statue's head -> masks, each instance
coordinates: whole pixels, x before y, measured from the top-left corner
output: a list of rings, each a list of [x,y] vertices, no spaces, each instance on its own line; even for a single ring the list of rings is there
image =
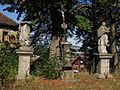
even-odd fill
[[[107,24],[104,22],[102,22],[102,25],[105,26]]]
[[[21,21],[20,25],[22,26],[26,24],[29,25],[30,23],[30,21]]]

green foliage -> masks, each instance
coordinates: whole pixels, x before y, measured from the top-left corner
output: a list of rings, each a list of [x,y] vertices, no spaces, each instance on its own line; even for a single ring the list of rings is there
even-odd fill
[[[43,71],[43,75],[48,78],[51,79],[55,79],[59,77],[58,73],[59,71],[59,66],[58,68],[59,64],[57,62],[57,58],[53,57],[49,59],[48,58],[47,62],[46,62],[44,67],[42,68],[44,68]]]
[[[81,29],[91,31],[92,23],[91,24],[90,20],[83,16],[79,15],[78,17],[78,15],[76,16],[77,22],[77,26]]]
[[[60,68],[59,60],[54,56],[51,57],[51,55],[49,59],[49,51],[45,49],[45,51],[44,49],[40,55],[40,58],[35,62],[31,65],[31,74],[37,76],[44,76],[46,78],[51,79],[55,79],[59,77],[58,72],[59,74]]]
[[[15,76],[17,73],[17,63],[18,65],[17,60],[17,56],[14,50],[10,49],[7,48],[5,44],[0,44],[0,84],[3,84],[8,83],[15,80]]]

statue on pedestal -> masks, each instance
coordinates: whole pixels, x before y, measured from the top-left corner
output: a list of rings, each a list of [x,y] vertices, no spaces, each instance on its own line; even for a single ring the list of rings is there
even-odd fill
[[[25,49],[26,47],[29,47],[30,46],[30,39],[29,36],[30,36],[30,26],[29,26],[29,22],[28,21],[23,21],[20,23],[20,25],[19,25],[19,41],[20,41],[20,49],[23,49],[24,48]],[[25,47],[25,48],[24,47]]]
[[[105,24],[107,23],[103,22],[102,23],[102,24],[97,31],[98,37],[98,52],[101,53],[108,53],[106,48],[108,44],[108,33],[111,31],[109,29],[111,28],[107,28]]]

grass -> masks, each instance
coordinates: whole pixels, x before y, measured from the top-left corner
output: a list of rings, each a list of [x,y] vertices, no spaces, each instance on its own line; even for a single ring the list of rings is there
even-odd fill
[[[108,79],[98,79],[94,77],[92,76],[94,75],[89,75],[89,74],[85,72],[82,72],[74,76],[78,79],[80,79],[80,81],[78,82],[67,82],[60,80],[49,80],[39,77],[37,77],[33,80],[21,81],[17,81],[13,84],[12,84],[10,88],[7,89],[10,90],[120,90],[120,74],[116,74],[112,75],[115,77]]]

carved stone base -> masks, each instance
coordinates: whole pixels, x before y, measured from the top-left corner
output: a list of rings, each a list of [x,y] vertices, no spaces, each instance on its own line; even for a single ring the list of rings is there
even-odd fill
[[[103,74],[100,74],[96,77],[102,79],[106,78],[107,77]]]
[[[18,70],[18,74],[17,79],[26,79],[24,78],[29,77],[30,68],[30,64],[31,56],[33,55],[33,51],[31,50],[17,50],[17,53],[19,57]]]
[[[98,73],[97,77],[100,78],[111,78],[112,76],[110,73],[110,59],[111,59],[113,55],[111,54],[104,53],[100,54],[93,54],[97,56],[99,61],[97,65],[97,73]]]
[[[110,74],[107,75],[103,74],[98,74],[98,72],[95,76],[100,79],[111,78],[112,78],[114,77]]]
[[[110,73],[109,75],[108,73],[107,78],[113,78],[113,77]]]
[[[73,70],[64,70],[64,72],[62,80],[73,80],[74,78],[74,74]]]

